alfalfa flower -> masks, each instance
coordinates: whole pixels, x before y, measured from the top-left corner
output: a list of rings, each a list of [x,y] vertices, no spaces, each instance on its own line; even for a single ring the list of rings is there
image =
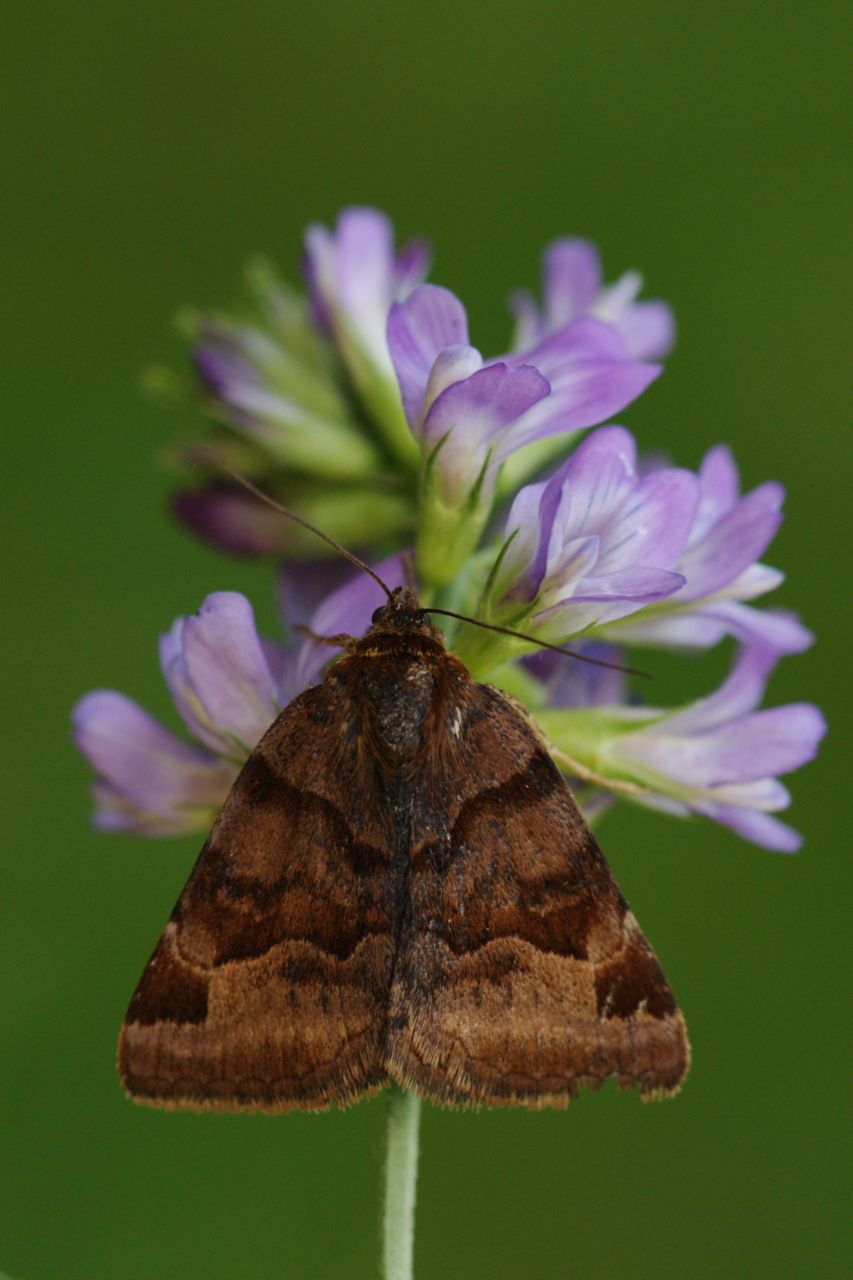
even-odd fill
[[[773,815],[790,804],[790,795],[777,776],[793,771],[814,758],[826,728],[823,716],[813,704],[799,703],[758,710],[768,679],[780,655],[768,647],[754,646],[740,649],[730,675],[713,694],[676,710],[616,703],[536,710],[536,718],[544,733],[563,758],[635,802],[678,816],[700,815],[726,825],[751,842],[776,851],[795,852],[801,845],[800,835]]]
[[[628,271],[612,285],[604,284],[600,256],[595,245],[581,238],[562,238],[550,244],[543,255],[543,304],[540,311],[532,295],[520,290],[511,298],[517,324],[515,345],[517,349],[526,349],[547,335],[582,317],[589,317],[605,321],[619,330],[629,351],[638,359],[659,360],[669,353],[675,338],[675,323],[671,307],[661,300],[637,301],[644,280],[638,271]]]
[[[448,289],[427,285],[416,288],[406,302],[393,305],[388,319],[388,342],[409,424],[421,448],[422,500],[417,549],[419,570],[430,585],[450,582],[476,546],[490,512],[501,465],[515,452],[536,441],[585,429],[609,417],[639,395],[659,373],[659,367],[631,359],[616,329],[594,320],[580,320],[547,337],[527,351],[487,362],[469,342],[466,310]]]
[[[308,302],[277,276],[271,268],[257,263],[247,273],[248,302],[233,312],[191,315],[184,320],[192,336],[191,356],[206,410],[216,420],[236,431],[273,465],[332,481],[369,477],[379,465],[381,453],[353,411],[341,383],[335,349],[314,326]]]
[[[160,641],[160,661],[166,683],[191,742],[171,733],[124,693],[101,689],[85,695],[73,710],[74,741],[96,771],[93,793],[95,825],[102,829],[125,830],[153,836],[208,831],[247,757],[282,708],[315,679],[337,650],[306,638],[285,645],[259,636],[250,602],[238,592],[220,592],[207,596],[197,614],[178,618]],[[360,574],[326,595],[310,612],[310,628],[320,635],[362,634],[384,594],[371,578]],[[325,584],[340,576],[337,564],[330,578],[314,565],[301,579],[301,608],[290,613],[289,624],[305,621],[305,605],[315,597],[307,578]],[[390,586],[402,582],[401,558],[392,557],[377,568]],[[292,578],[287,580],[283,598],[293,602]]]
[[[387,216],[372,208],[349,207],[341,212],[333,232],[316,223],[308,228],[305,238],[304,265],[315,317],[320,327],[331,335],[365,407],[395,455],[407,463],[415,454],[402,412],[386,339],[386,323],[392,302],[403,299],[425,278],[429,265],[429,250],[423,241],[414,240],[395,252],[393,227]]]
[[[549,481],[525,487],[518,495],[507,518],[505,542],[490,575],[482,606],[489,621],[533,635],[549,643],[559,643],[610,621],[636,612],[680,590],[686,579],[674,568],[694,515],[698,495],[695,477],[682,469],[666,468],[647,476],[639,475],[633,437],[622,427],[600,428],[580,444]],[[495,661],[521,651],[521,642],[468,630],[465,652],[491,652]]]
[[[308,298],[286,284],[269,265],[256,262],[246,272],[246,300],[225,311],[183,313],[183,331],[189,335],[198,404],[216,426],[201,445],[183,447],[180,456],[193,475],[175,495],[174,508],[180,519],[202,537],[227,551],[294,557],[304,552],[300,535],[223,477],[219,460],[252,477],[265,491],[349,545],[411,539],[418,452],[404,417],[384,334],[389,307],[423,278],[429,259],[422,242],[414,242],[395,255],[389,219],[374,209],[344,209],[333,233],[315,225],[307,231],[304,261],[309,292]]]
[[[727,446],[717,446],[706,453],[697,474],[699,500],[685,543],[674,567],[686,578],[681,588],[639,616],[604,629],[603,634],[624,642],[705,649],[729,634],[744,643],[763,645],[782,653],[798,653],[811,645],[813,637],[794,614],[783,610],[760,610],[747,603],[779,586],[785,580],[782,572],[759,561],[781,524],[784,489],[776,482],[766,482],[746,495],[741,495],[737,467]]]
[[[575,636],[681,647],[706,647],[727,635],[789,653],[806,647],[812,638],[794,615],[783,611],[758,611],[743,602],[778,585],[782,576],[758,561],[778,527],[783,490],[771,481],[741,499],[732,457],[726,449],[711,450],[698,474],[672,467],[641,468],[633,438],[623,427],[607,427],[590,434],[548,481],[524,487],[515,499],[506,522],[504,544],[491,572],[483,601],[489,620],[558,644]],[[520,649],[518,641],[482,639],[469,632],[465,643],[479,655],[488,646],[496,660]]]

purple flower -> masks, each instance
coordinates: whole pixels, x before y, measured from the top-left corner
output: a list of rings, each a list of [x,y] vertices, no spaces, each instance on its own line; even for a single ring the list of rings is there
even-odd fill
[[[695,514],[698,498],[698,485],[692,473],[671,467],[644,476],[638,475],[635,443],[629,432],[620,427],[601,428],[586,439],[549,481],[524,487],[513,504],[506,525],[507,544],[490,589],[489,617],[536,634],[541,639],[559,641],[635,612],[680,590],[686,579],[674,568]]]
[[[194,742],[191,746],[164,728],[127,696],[101,689],[83,697],[72,712],[75,742],[97,772],[93,792],[96,827],[150,834],[175,834],[208,829],[245,760],[283,706],[317,678],[336,650],[306,637],[290,648],[259,637],[250,603],[239,593],[221,592],[207,597],[197,615],[179,618],[160,641],[161,664],[173,701]],[[309,625],[317,634],[362,633],[385,594],[368,575],[359,574],[331,593],[313,610]],[[391,588],[402,583],[402,561],[398,555],[376,567]]]
[[[95,808],[93,822],[100,830],[125,830],[154,835],[178,834],[205,829],[210,825],[240,768],[236,762],[223,760],[183,743],[122,693],[99,689],[83,697],[74,708],[73,719],[75,742],[98,775],[91,792]]]
[[[727,634],[745,643],[769,646],[780,653],[797,653],[808,647],[814,639],[794,614],[781,610],[758,610],[745,603],[777,587],[783,580],[783,574],[758,562],[781,524],[784,489],[771,481],[740,497],[738,472],[729,448],[719,445],[707,453],[698,472],[699,499],[685,543],[673,567],[686,578],[683,586],[661,603],[639,616],[608,628],[605,634],[622,642],[705,648],[715,644]]]
[[[639,798],[641,803],[683,815],[693,811],[728,826],[753,843],[782,852],[795,852],[801,845],[799,833],[770,815],[788,806],[791,796],[775,775],[788,773],[813,759],[827,726],[818,708],[805,702],[756,711],[778,654],[767,647],[748,647],[741,650],[729,677],[714,694],[672,714],[645,710],[637,728],[615,736],[601,749],[605,768],[653,789],[656,794]]]
[[[537,440],[587,428],[617,412],[640,394],[661,370],[658,366],[644,364],[630,357],[619,334],[611,326],[592,320],[579,320],[544,338],[529,350],[489,362],[469,343],[466,313],[460,301],[447,289],[429,285],[416,288],[406,302],[393,305],[388,322],[388,342],[408,423],[438,475],[442,500],[451,507],[464,503],[478,487],[491,497],[498,466],[520,448]]]
[[[321,483],[303,477],[283,476],[276,472],[258,479],[264,492],[289,507],[344,546],[355,548],[379,542],[412,540],[414,499],[401,486],[396,490],[380,481],[348,486]],[[173,498],[172,507],[180,521],[205,541],[230,554],[239,556],[270,555],[292,558],[314,557],[318,544],[315,536],[235,482],[215,479],[197,487],[181,489]]]
[[[589,317],[606,322],[619,330],[630,353],[639,360],[660,359],[669,353],[674,340],[674,319],[669,305],[660,301],[637,302],[636,298],[642,287],[642,277],[636,272],[628,272],[613,285],[605,286],[598,250],[586,240],[566,238],[552,243],[546,250],[543,261],[543,284],[544,306],[540,313],[532,296],[524,291],[516,294],[512,302],[517,321],[517,347],[525,349],[578,318]]]
[[[389,309],[395,300],[402,300],[425,278],[429,265],[429,253],[423,241],[412,241],[395,256],[393,229],[389,219],[376,209],[352,207],[341,212],[334,232],[318,224],[309,227],[305,239],[304,267],[316,321],[331,335],[368,410],[396,450],[408,458],[411,449],[400,410],[386,336]]]
[[[535,677],[541,690],[536,702],[541,701],[550,708],[573,708],[616,705],[625,701],[627,696],[626,674],[617,667],[626,662],[624,652],[616,646],[599,642],[586,642],[573,646],[573,652],[580,656],[576,659],[542,649],[521,659],[522,667]]]
[[[335,479],[349,479],[374,473],[380,456],[353,415],[341,388],[336,353],[313,327],[304,301],[266,270],[255,272],[250,278],[253,302],[245,317],[203,316],[197,322],[192,358],[209,413],[247,437],[273,463]]]
[[[801,843],[798,833],[770,815],[788,806],[791,797],[776,775],[796,769],[813,758],[827,727],[818,708],[804,703],[756,711],[778,654],[765,646],[740,649],[730,676],[715,693],[680,710],[671,711],[636,705],[625,705],[618,678],[605,671],[589,677],[585,685],[568,677],[562,687],[554,687],[554,671],[544,684],[551,704],[534,713],[557,758],[581,776],[647,807],[678,816],[702,815],[728,826],[753,843],[784,852],[794,852]]]

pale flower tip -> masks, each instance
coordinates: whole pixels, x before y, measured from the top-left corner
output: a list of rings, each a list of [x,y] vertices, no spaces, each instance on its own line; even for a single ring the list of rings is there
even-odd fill
[[[562,238],[548,246],[543,256],[543,290],[544,304],[541,312],[536,311],[535,304],[525,303],[524,323],[519,332],[525,341],[538,341],[568,324],[587,317],[604,321],[620,333],[629,354],[638,360],[658,360],[668,355],[674,343],[676,331],[674,315],[669,305],[661,300],[637,301],[637,295],[642,287],[642,278],[638,272],[628,272],[613,285],[604,286],[601,262],[597,248],[591,241],[580,238]]]

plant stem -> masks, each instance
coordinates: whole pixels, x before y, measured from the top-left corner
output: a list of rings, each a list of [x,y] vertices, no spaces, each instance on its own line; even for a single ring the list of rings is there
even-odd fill
[[[383,1249],[382,1280],[413,1280],[414,1223],[419,1139],[420,1100],[416,1095],[404,1091],[397,1085],[392,1085],[389,1093],[386,1132],[386,1154],[382,1241]]]

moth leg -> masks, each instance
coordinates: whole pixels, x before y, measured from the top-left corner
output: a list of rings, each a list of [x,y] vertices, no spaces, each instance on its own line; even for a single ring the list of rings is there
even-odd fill
[[[650,794],[650,789],[626,780],[620,780],[604,776],[586,766],[551,743],[546,742],[549,753],[557,762],[582,780],[614,792],[630,796],[642,796]]]
[[[299,634],[305,636],[314,642],[334,647],[348,647],[355,642],[355,637],[348,634],[340,634],[329,636],[321,636],[310,629],[307,625],[301,624],[294,624],[293,630]]]

